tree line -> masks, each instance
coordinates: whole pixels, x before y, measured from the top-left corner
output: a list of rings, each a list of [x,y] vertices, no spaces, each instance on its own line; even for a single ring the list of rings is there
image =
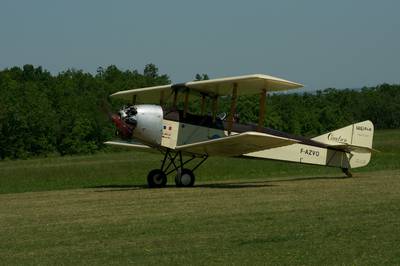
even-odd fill
[[[155,64],[147,64],[143,71],[133,70],[121,70],[113,65],[103,68],[98,68],[96,75],[72,69],[53,75],[40,67],[29,65],[0,70],[0,159],[11,158],[27,158],[36,156],[78,154],[88,154],[105,149],[103,142],[114,137],[114,127],[108,118],[107,113],[117,110],[122,103],[110,100],[109,95],[116,91],[157,85],[170,84],[169,75],[160,74]],[[270,94],[267,100],[265,125],[272,128],[300,135],[312,136],[359,121],[371,119],[377,128],[400,128],[400,85],[383,84],[378,86],[356,90],[344,90],[328,89],[314,93],[292,94]],[[258,96],[248,96],[239,98],[237,109],[242,122],[257,122],[258,112]],[[220,110],[229,110],[229,99],[225,98],[220,101]],[[195,80],[208,79],[207,74],[196,74]],[[191,104],[192,111],[196,111],[200,104]]]

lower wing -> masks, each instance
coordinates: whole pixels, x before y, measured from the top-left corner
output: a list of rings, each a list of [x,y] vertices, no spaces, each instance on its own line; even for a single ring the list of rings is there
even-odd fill
[[[285,146],[299,142],[299,141],[292,139],[256,132],[244,132],[246,133],[237,134],[217,139],[210,140],[178,146],[175,149],[183,152],[195,154],[204,154],[218,156],[239,156],[248,153],[267,149]]]
[[[129,148],[130,149],[139,151],[154,152],[158,153],[158,150],[146,145],[140,143],[127,141],[106,141],[108,142],[104,142],[104,144],[112,146]]]

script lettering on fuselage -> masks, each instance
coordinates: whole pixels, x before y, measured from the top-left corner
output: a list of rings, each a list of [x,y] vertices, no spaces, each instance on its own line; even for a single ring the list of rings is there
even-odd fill
[[[319,157],[320,154],[319,151],[314,150],[310,149],[301,148],[300,150],[300,154],[303,154],[311,156]]]
[[[340,143],[347,143],[347,139],[339,135],[339,136],[334,135],[333,133],[329,133],[328,136],[328,140],[333,141]]]

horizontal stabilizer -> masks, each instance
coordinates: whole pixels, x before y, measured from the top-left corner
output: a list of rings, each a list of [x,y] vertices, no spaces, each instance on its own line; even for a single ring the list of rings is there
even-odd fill
[[[221,156],[239,156],[248,153],[257,151],[289,145],[298,142],[297,140],[256,132],[246,132],[239,134],[233,135],[226,137],[196,143],[177,146],[176,149],[185,152],[195,154],[203,154]]]
[[[375,152],[379,152],[381,151],[372,148],[360,146],[345,144],[339,144],[337,145],[331,145],[327,146],[329,147],[346,152],[350,152],[367,153]]]

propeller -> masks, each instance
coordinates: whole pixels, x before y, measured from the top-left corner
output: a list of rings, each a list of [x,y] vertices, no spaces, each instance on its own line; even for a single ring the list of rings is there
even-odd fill
[[[135,126],[129,124],[124,121],[119,114],[113,114],[112,116],[111,114],[111,119],[114,124],[115,125],[117,130],[117,134],[124,139],[128,139],[131,138]]]
[[[124,139],[130,139],[135,128],[137,123],[135,118],[133,116],[137,113],[135,108],[132,106],[127,106],[129,107],[124,106],[117,114],[112,112],[110,104],[106,99],[103,99],[101,106],[102,112],[107,115],[108,119],[116,126],[116,135]]]

